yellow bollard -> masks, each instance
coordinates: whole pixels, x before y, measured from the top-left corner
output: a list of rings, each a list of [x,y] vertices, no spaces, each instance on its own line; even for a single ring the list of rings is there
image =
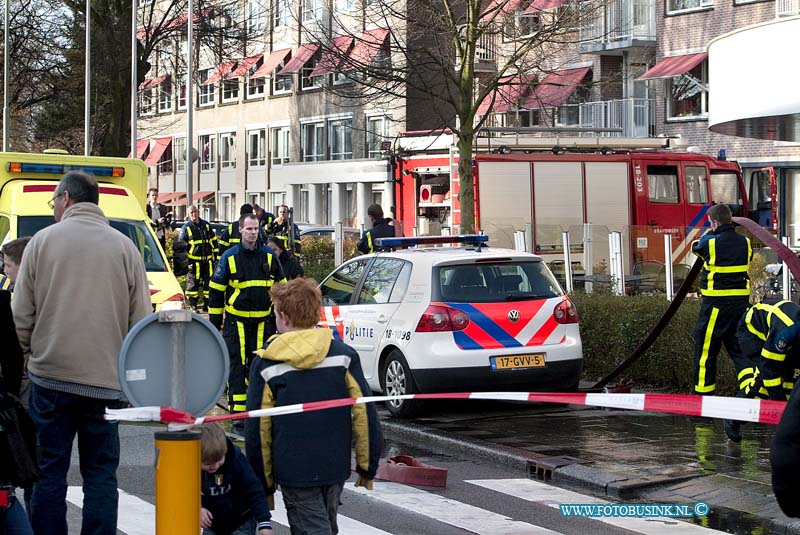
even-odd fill
[[[155,463],[156,535],[197,535],[200,531],[201,485],[201,460],[200,433],[184,430],[183,432],[155,432],[156,459]]]

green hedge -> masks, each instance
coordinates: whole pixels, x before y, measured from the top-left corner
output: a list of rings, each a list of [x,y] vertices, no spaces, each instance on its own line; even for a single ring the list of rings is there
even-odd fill
[[[334,242],[328,237],[305,237],[301,239],[301,246],[302,254],[300,257],[306,277],[321,281],[334,269]],[[344,260],[349,259],[359,254],[356,249],[357,240],[348,238],[345,238],[344,247]]]
[[[578,309],[585,364],[584,379],[591,381],[598,380],[609,373],[632,352],[654,327],[669,304],[663,295],[646,295],[621,297],[603,294],[590,294],[576,293],[570,296]],[[694,343],[692,339],[692,331],[699,312],[699,300],[688,297],[679,308],[669,324],[656,341],[633,366],[612,382],[629,384],[637,389],[686,393],[692,393]],[[735,372],[728,354],[723,350],[718,360],[717,379],[717,394],[733,394],[735,390]]]

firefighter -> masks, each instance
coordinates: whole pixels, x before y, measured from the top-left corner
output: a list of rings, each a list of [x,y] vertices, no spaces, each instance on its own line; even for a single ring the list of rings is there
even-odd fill
[[[300,254],[299,239],[300,229],[290,219],[289,209],[287,205],[281,205],[278,210],[278,217],[268,225],[266,227],[266,231],[269,236],[273,236],[281,240],[283,250],[290,250],[290,241],[294,241],[294,251]],[[293,231],[293,235],[290,240],[290,227]]]
[[[385,218],[381,206],[376,203],[368,207],[367,213],[372,223],[372,228],[366,231],[358,243],[356,248],[361,252],[367,254],[375,251],[375,245],[374,240],[378,238],[391,237],[395,237],[395,228],[391,223],[391,219]]]
[[[229,248],[240,243],[241,239],[241,233],[239,229],[239,220],[230,222],[218,240],[218,259]],[[240,216],[254,213],[254,207],[247,203],[241,206],[240,211]],[[266,244],[267,234],[261,226],[259,232],[259,239],[262,244]]]
[[[260,226],[266,231],[269,225],[271,225],[275,218],[274,214],[268,212],[257,204],[253,204],[253,209],[259,221]]]
[[[736,232],[730,209],[726,204],[715,204],[709,208],[707,214],[710,230],[692,245],[692,252],[705,261],[698,281],[702,298],[700,312],[693,333],[695,343],[694,366],[694,393],[702,395],[713,395],[715,391],[716,365],[717,356],[723,344],[733,360],[739,375],[746,360],[742,355],[736,334],[737,324],[749,306],[750,283],[748,275],[749,263],[752,256],[752,247],[748,238]]]
[[[269,290],[276,283],[286,282],[279,260],[271,249],[258,241],[260,224],[253,213],[242,215],[239,220],[241,242],[227,250],[217,265],[210,284],[211,288],[209,318],[212,324],[222,331],[230,356],[230,370],[228,384],[229,409],[231,413],[246,411],[246,382],[253,353],[276,331]],[[243,430],[243,421],[234,430],[240,434]],[[226,314],[223,327],[223,310]]]
[[[800,362],[798,355],[800,344],[795,347],[800,331],[800,306],[790,301],[781,301],[773,305],[757,304],[749,308],[738,325],[738,337],[743,356],[750,365],[739,373],[739,390],[736,396],[753,399],[757,397],[764,399],[786,401],[791,393],[794,383],[794,370]],[[740,442],[740,421],[724,420],[724,429],[727,436],[734,442]]]
[[[186,295],[192,309],[197,310],[198,303],[201,292],[203,297],[203,311],[208,311],[209,303],[209,284],[215,261],[215,255],[217,247],[217,239],[209,223],[200,218],[197,206],[191,205],[188,210],[188,219],[180,231],[179,240],[187,242],[188,246],[189,269],[187,274]]]
[[[304,276],[304,270],[297,257],[290,252],[284,249],[282,241],[278,238],[270,236],[267,241],[267,245],[272,248],[279,259],[285,275],[286,279],[290,280]]]

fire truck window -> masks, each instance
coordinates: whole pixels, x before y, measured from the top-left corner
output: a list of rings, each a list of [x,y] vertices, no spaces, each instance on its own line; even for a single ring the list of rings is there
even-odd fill
[[[748,197],[751,206],[758,210],[770,209],[772,204],[771,193],[771,185],[770,174],[768,170],[759,170],[753,172],[750,185],[750,191]]]
[[[711,183],[712,201],[719,203],[727,204],[733,208],[742,205],[742,192],[740,191],[738,178],[736,174],[728,172],[716,173],[712,172],[711,179]]]
[[[686,191],[686,197],[688,202],[692,204],[706,204],[708,201],[708,192],[707,175],[705,167],[693,166],[687,166],[685,169]]]
[[[649,199],[651,203],[658,204],[677,204],[679,201],[679,192],[677,167],[673,166],[648,166],[648,177]]]

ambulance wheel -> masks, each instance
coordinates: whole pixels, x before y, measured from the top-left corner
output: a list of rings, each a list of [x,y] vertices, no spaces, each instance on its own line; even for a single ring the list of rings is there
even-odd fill
[[[388,354],[382,366],[381,379],[381,385],[385,395],[404,395],[417,393],[417,389],[405,358],[399,350],[395,349]],[[411,418],[420,412],[422,404],[420,400],[413,400],[405,399],[386,401],[385,406],[393,416],[400,418]]]

